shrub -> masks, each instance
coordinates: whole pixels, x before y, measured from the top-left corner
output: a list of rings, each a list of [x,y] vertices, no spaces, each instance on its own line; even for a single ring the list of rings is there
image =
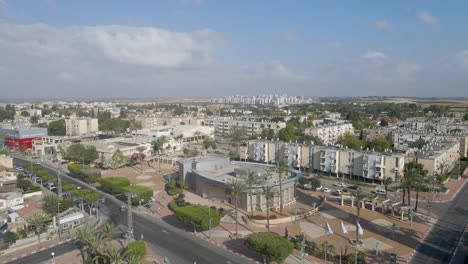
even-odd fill
[[[84,168],[86,169],[81,169],[79,172],[79,174],[83,176],[85,180],[89,182],[94,182],[92,183],[99,181],[99,180],[101,177],[101,172],[99,169],[89,168]]]
[[[312,189],[315,190],[321,186],[321,181],[318,179],[314,177],[314,179],[313,177],[310,181]]]
[[[167,191],[169,195],[173,196],[174,195],[179,195],[183,194],[183,190],[185,189],[185,185],[184,181],[171,179],[166,185],[166,191]]]
[[[218,226],[220,223],[221,218],[221,214],[216,210],[211,210],[209,207],[200,205],[186,205],[188,206],[179,207],[175,208],[174,213],[177,219],[200,230],[209,230],[209,221],[208,216],[210,215],[212,219],[211,226],[212,228]],[[210,212],[207,211],[210,210]]]
[[[300,184],[304,186],[305,185],[309,182],[307,178],[303,176],[304,177],[300,177],[298,181],[299,183]]]
[[[136,258],[137,260],[142,261],[145,257],[147,253],[147,249],[146,244],[144,241],[133,241],[128,244],[125,251],[127,256],[132,256]]]
[[[287,239],[275,233],[269,232],[250,233],[245,239],[245,245],[251,250],[261,255],[266,256],[272,260],[278,262],[282,262],[292,253],[294,248],[294,244]]]
[[[127,192],[132,193],[137,195],[133,196],[131,200],[133,204],[139,204],[139,199],[143,199],[142,203],[147,203],[153,196],[153,191],[150,187],[138,185],[133,185],[129,186],[121,187],[121,191],[126,193]]]
[[[102,187],[106,188],[107,189],[113,193],[121,193],[123,188],[130,185],[130,181],[125,177],[117,176],[114,177],[102,178],[100,181]]]
[[[84,165],[76,163],[72,163],[67,166],[68,170],[74,174],[79,175],[81,170],[84,169],[88,169],[91,167],[88,165]]]

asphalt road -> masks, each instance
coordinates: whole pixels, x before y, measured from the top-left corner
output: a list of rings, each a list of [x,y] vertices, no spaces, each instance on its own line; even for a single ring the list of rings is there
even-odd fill
[[[190,234],[167,223],[163,220],[134,213],[133,216],[135,238],[139,238],[142,233],[144,236],[144,240],[147,241],[150,250],[156,252],[157,255],[168,257],[171,263],[192,264],[195,262],[198,264],[211,263],[244,264],[253,262],[241,256],[222,248],[216,246],[204,240],[195,237]],[[114,198],[108,198],[105,203],[101,205],[100,212],[106,219],[112,222],[116,225],[127,226],[127,214],[120,211],[121,202]],[[49,251],[40,252],[32,255],[33,262],[23,262],[23,258],[9,263],[17,264],[24,263],[38,263],[49,259],[51,251],[55,250],[55,247]],[[61,181],[66,181],[83,187],[90,190],[88,186],[77,180],[68,176],[63,176]],[[14,163],[18,165],[29,161],[26,161],[15,158]],[[57,177],[56,171],[46,168],[53,176]],[[68,250],[72,249],[73,245],[69,245]],[[59,255],[57,251],[55,255]]]
[[[438,263],[450,263],[452,256],[460,238],[462,236],[465,224],[468,219],[468,184],[462,189],[455,198],[455,199],[448,203],[433,203],[433,212],[438,215],[439,219],[436,224],[416,252],[411,262],[412,263],[423,263],[427,264]]]
[[[42,263],[46,263],[52,259],[51,254],[53,251],[56,257],[57,256],[58,256],[66,253],[77,248],[76,247],[73,243],[74,242],[70,242],[68,243],[62,244],[52,248],[49,248],[29,256],[22,258],[19,259],[8,263],[21,264]]]

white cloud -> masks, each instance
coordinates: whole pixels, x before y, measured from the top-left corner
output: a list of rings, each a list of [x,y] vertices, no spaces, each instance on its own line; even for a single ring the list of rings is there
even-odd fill
[[[386,20],[380,20],[375,22],[375,27],[379,30],[385,32],[391,32],[393,29],[393,27],[391,23]]]
[[[438,19],[434,16],[429,13],[430,12],[425,11],[421,11],[418,16],[420,20],[421,21],[426,24],[432,26],[437,26],[438,24]]]
[[[295,72],[289,68],[280,61],[276,60],[268,61],[255,65],[251,65],[243,67],[243,69],[247,75],[247,79],[266,80],[291,81],[295,82],[305,80],[304,76],[300,74]]]
[[[383,52],[377,51],[368,51],[368,52],[363,55],[363,56],[365,59],[374,60],[383,60],[387,58],[387,57]]]
[[[460,52],[456,55],[456,58],[461,67],[467,72],[468,72],[468,50],[464,50]]]
[[[66,27],[58,28],[43,24],[20,25],[0,24],[0,46],[21,53],[35,56],[61,60],[74,57],[87,57],[97,59],[105,59],[124,64],[140,65],[163,68],[197,67],[211,62],[214,49],[216,45],[217,36],[214,32],[208,29],[189,33],[172,31],[151,27],[105,26],[79,27]]]
[[[421,69],[421,65],[417,64],[401,63],[399,65],[398,63],[396,70],[398,74],[402,79],[409,80],[413,79],[415,74],[417,74]]]
[[[57,74],[56,78],[59,80],[64,81],[69,81],[74,79],[72,78],[74,78],[72,74],[67,72],[59,72],[61,73]]]

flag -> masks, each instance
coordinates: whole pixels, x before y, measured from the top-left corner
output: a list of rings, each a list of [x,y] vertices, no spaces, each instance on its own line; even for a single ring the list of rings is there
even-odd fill
[[[348,232],[346,227],[342,221],[341,220],[341,224],[342,232],[345,234],[349,233]]]
[[[363,230],[360,224],[358,222],[358,231],[359,235],[363,236]]]
[[[327,221],[327,229],[328,233],[333,234],[334,234],[334,233],[331,227]]]

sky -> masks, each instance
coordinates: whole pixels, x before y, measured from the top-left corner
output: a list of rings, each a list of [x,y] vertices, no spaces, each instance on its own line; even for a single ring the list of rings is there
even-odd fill
[[[0,0],[0,99],[81,98],[85,99],[102,98],[205,97],[236,95],[281,94],[312,96],[412,96],[435,97],[468,97],[468,0],[441,1],[329,1],[297,0],[293,1],[249,0],[226,1],[222,0],[93,0]]]

